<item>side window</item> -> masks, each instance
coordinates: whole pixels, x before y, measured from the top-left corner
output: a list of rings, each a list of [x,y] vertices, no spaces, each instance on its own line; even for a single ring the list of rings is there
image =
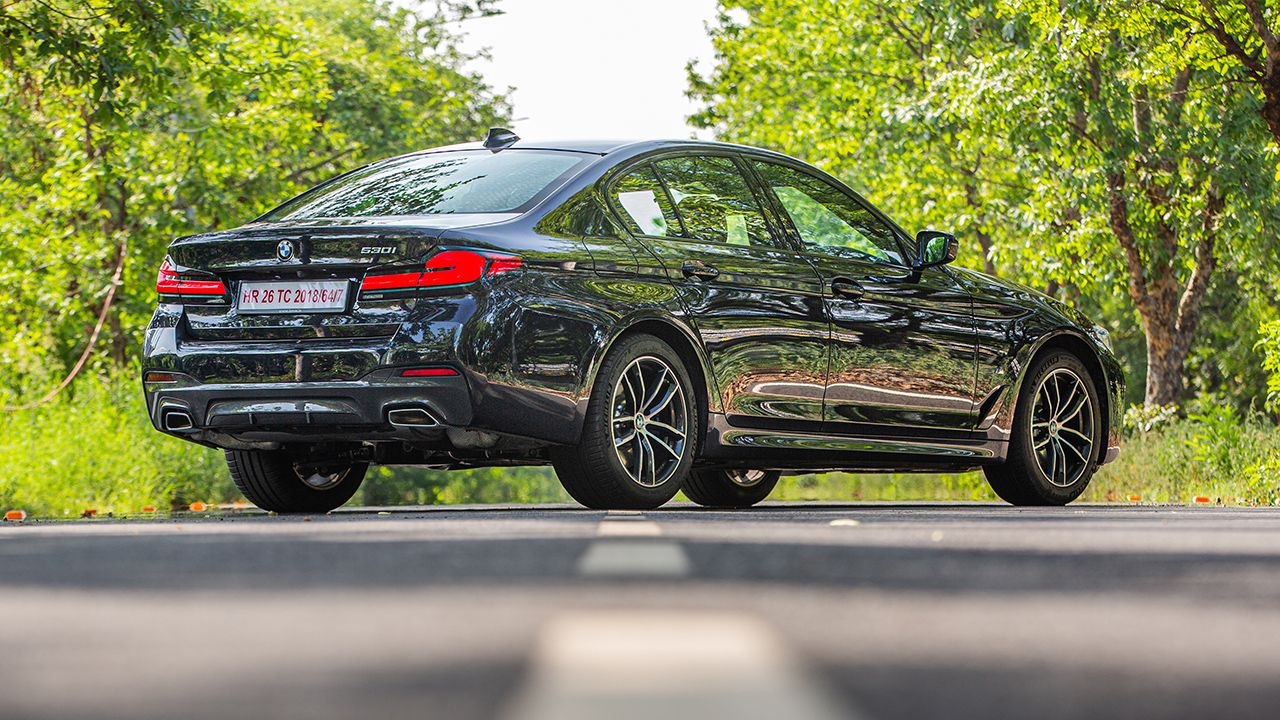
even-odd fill
[[[708,242],[736,245],[770,246],[774,244],[761,210],[746,181],[733,161],[726,157],[711,156],[697,157],[690,156],[662,159],[653,164],[670,192],[678,215],[683,222],[686,235],[691,238]]]
[[[807,247],[817,247],[858,260],[882,263],[902,264],[902,258],[892,230],[859,202],[828,182],[789,167],[753,160],[753,165],[774,192]]]
[[[621,208],[633,231],[652,236],[675,236],[681,234],[681,227],[665,191],[652,169],[647,164],[632,170],[614,185],[612,191],[615,202]]]

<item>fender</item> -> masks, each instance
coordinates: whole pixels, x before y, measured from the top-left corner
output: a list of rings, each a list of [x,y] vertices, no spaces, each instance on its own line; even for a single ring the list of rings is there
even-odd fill
[[[1021,389],[1031,362],[1049,345],[1066,339],[1073,345],[1081,345],[1088,348],[1090,356],[1081,359],[1088,365],[1092,364],[1101,374],[1098,390],[1100,398],[1105,404],[1103,419],[1108,428],[1108,448],[1118,447],[1120,424],[1120,407],[1123,394],[1123,380],[1119,365],[1111,356],[1101,353],[1092,338],[1075,328],[1068,326],[1060,326],[1042,333],[1032,341],[1021,346],[1009,363],[1009,370],[1014,379],[1002,392],[1000,398],[981,422],[979,429],[986,432],[991,439],[1009,441],[1012,429],[1012,423],[1017,411]]]

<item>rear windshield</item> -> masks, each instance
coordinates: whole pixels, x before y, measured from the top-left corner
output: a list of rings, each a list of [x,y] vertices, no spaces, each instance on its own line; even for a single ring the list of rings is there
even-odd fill
[[[568,152],[513,149],[495,153],[485,150],[434,153],[393,159],[362,168],[306,192],[263,216],[263,221],[327,218],[470,213],[507,213],[524,211],[557,185],[557,181],[585,163],[589,156]]]

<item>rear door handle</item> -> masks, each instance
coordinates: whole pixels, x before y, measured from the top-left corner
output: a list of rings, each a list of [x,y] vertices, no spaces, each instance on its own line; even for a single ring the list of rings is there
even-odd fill
[[[715,268],[704,263],[692,261],[686,261],[682,267],[682,272],[686,278],[694,278],[702,280],[711,280],[719,276],[719,271]]]
[[[864,288],[858,283],[848,278],[842,277],[836,277],[831,282],[831,290],[834,295],[847,299],[857,299],[862,297],[865,292]]]

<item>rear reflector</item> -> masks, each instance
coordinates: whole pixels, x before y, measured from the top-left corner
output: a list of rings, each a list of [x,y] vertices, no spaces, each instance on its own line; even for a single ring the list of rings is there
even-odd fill
[[[405,272],[382,275],[369,275],[364,278],[361,285],[361,292],[372,292],[426,288],[441,288],[468,285],[484,277],[518,269],[523,262],[519,256],[469,250],[451,249],[437,253],[427,261],[422,271]]]
[[[177,374],[167,372],[149,371],[145,374],[143,379],[145,383],[162,383],[169,384],[176,383],[180,380]]]
[[[217,279],[191,279],[189,274],[184,275],[176,270],[167,256],[159,269],[156,286],[157,292],[162,295],[193,296],[207,297],[226,295],[226,288],[222,281]]]
[[[401,377],[450,377],[459,375],[458,371],[452,368],[442,367],[430,367],[426,368],[418,368],[406,369],[401,372]]]

